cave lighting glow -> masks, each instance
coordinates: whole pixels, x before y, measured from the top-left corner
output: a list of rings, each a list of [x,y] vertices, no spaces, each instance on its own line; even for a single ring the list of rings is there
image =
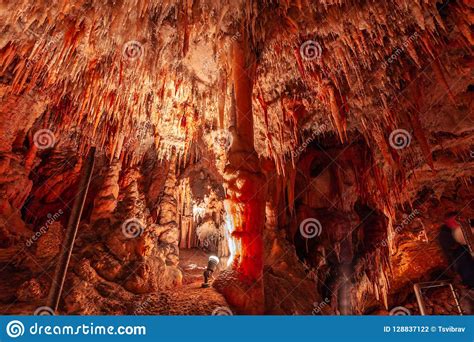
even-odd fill
[[[200,205],[194,202],[192,210],[193,214],[193,218],[194,222],[198,221],[198,219],[200,219],[204,218],[206,211],[206,207]]]
[[[225,216],[225,238],[227,242],[230,254],[227,263],[227,267],[230,267],[236,259],[236,256],[240,254],[239,252],[241,248],[241,244],[233,235],[234,230],[235,232],[235,227],[234,220],[231,214],[227,201],[226,200],[224,205],[226,213]]]

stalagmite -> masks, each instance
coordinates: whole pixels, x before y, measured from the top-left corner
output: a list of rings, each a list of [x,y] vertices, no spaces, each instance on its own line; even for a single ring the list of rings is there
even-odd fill
[[[96,199],[94,201],[94,208],[91,214],[91,222],[94,222],[100,219],[109,218],[111,217],[111,215],[116,208],[119,190],[118,180],[121,169],[121,165],[120,161],[116,159],[112,163],[108,169],[104,176],[105,178],[102,188],[97,195]]]
[[[96,149],[96,162],[78,231],[57,313],[97,315],[211,314],[222,306],[235,314],[387,314],[394,305],[407,306],[414,314],[419,313],[410,293],[411,285],[445,271],[457,289],[463,289],[463,278],[450,268],[438,240],[447,213],[460,211],[464,225],[472,225],[473,210],[474,140],[472,120],[472,1],[405,0],[401,1],[296,0],[278,1],[222,0],[21,1],[5,0],[0,6],[0,267],[5,274],[0,279],[0,312],[30,314],[35,305],[45,302],[51,282],[44,270],[49,270],[53,261],[65,258],[59,251],[86,155]],[[452,313],[444,297],[433,298],[433,314]],[[210,256],[220,258],[216,268],[201,288]]]
[[[230,302],[248,312],[257,313],[263,313],[264,305],[264,298],[262,278],[263,264],[263,235],[266,188],[264,175],[260,171],[259,161],[254,149],[252,98],[254,67],[254,58],[248,46],[249,42],[245,41],[234,41],[232,48],[232,68],[235,93],[236,113],[236,130],[228,157],[229,163],[225,169],[225,185],[227,192],[226,203],[228,214],[232,216],[233,230],[231,238],[237,240],[240,247],[234,261],[233,269],[237,271],[239,281],[251,287],[246,291],[246,295],[243,299],[239,293],[227,293],[226,296]]]

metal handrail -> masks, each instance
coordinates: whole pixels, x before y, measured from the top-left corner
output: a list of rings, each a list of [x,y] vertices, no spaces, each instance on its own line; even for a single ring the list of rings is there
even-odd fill
[[[456,292],[451,282],[445,281],[433,281],[431,282],[423,282],[415,284],[414,285],[415,296],[416,296],[421,315],[426,315],[426,309],[422,291],[423,289],[441,287],[445,286],[449,286],[458,310],[460,315],[463,315],[462,309],[459,302]]]

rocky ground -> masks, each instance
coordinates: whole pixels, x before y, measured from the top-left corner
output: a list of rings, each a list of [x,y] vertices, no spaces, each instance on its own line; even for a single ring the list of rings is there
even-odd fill
[[[183,285],[157,292],[144,295],[135,295],[123,289],[118,288],[107,282],[101,283],[102,292],[101,305],[97,305],[93,296],[89,296],[81,306],[82,307],[89,305],[93,311],[81,312],[81,314],[111,314],[134,315],[229,315],[233,313],[223,296],[212,287],[206,288],[201,287],[203,280],[202,274],[207,265],[208,255],[202,251],[195,249],[183,250],[179,266],[183,272]],[[0,312],[7,314],[21,314],[26,315],[33,314],[37,308],[43,306],[44,302],[39,301],[33,304],[17,302],[13,304],[0,304]],[[15,292],[14,282],[18,282],[18,278],[9,279],[5,278],[0,281],[2,299],[14,296]],[[74,312],[60,312],[60,314],[74,314]],[[105,296],[109,289],[109,297]]]
[[[394,307],[405,306],[416,312],[413,283],[446,279],[465,292],[439,247],[438,234],[446,212],[460,210],[464,221],[474,217],[474,152],[472,27],[474,8],[472,1],[406,0],[329,0],[307,1],[230,0],[16,1],[0,2],[0,291],[1,312],[31,313],[45,302],[88,150],[97,149],[95,166],[72,256],[61,314],[212,313],[214,306],[229,306],[237,313],[294,314],[388,313]],[[233,247],[239,261],[217,276],[215,290],[199,288],[207,257],[191,248],[213,251],[220,257],[229,257]],[[440,293],[431,313],[453,313],[452,307]]]

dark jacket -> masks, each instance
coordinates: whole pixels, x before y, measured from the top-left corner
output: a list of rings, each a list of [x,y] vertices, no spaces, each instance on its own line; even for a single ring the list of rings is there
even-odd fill
[[[468,249],[468,247],[460,244],[453,238],[451,229],[444,224],[441,228],[440,233],[438,238],[442,249],[446,257],[449,264],[449,268],[453,268],[461,277],[463,283],[471,288],[474,288],[474,261]]]

